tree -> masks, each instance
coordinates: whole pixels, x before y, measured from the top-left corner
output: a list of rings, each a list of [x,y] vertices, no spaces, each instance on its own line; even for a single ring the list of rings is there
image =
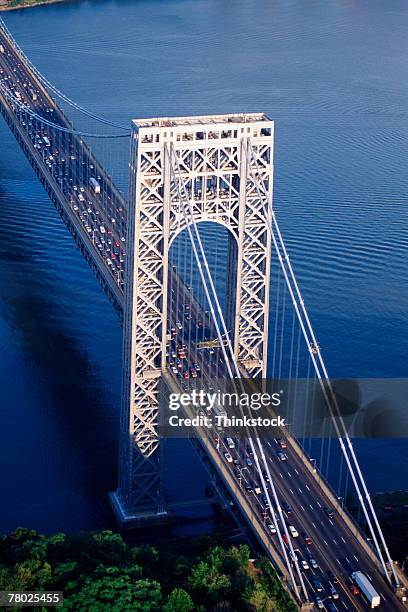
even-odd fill
[[[162,599],[160,584],[156,581],[146,579],[142,580],[138,580],[135,585],[136,589],[134,604],[135,603],[134,610],[138,610],[147,612],[159,610]]]
[[[230,578],[226,575],[219,572],[219,560],[216,556],[212,555],[212,560],[216,562],[212,566],[208,563],[203,561],[199,562],[192,570],[189,580],[190,585],[203,597],[207,598],[211,601],[217,601],[223,598],[229,590],[231,585]]]
[[[190,612],[194,609],[194,605],[193,601],[188,593],[184,589],[180,588],[175,588],[168,596],[165,604],[163,607],[164,612]]]

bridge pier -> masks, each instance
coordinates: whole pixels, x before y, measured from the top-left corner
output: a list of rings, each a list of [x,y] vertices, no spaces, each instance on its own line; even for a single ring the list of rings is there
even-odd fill
[[[165,509],[157,509],[157,511],[146,509],[144,513],[142,510],[133,513],[128,511],[118,495],[118,492],[113,492],[109,494],[109,500],[116,519],[122,529],[133,529],[166,525],[170,524],[172,520],[171,514]]]

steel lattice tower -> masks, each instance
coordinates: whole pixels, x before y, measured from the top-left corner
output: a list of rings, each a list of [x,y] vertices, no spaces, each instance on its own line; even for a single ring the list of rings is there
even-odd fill
[[[124,317],[123,374],[119,476],[118,490],[111,496],[115,511],[122,524],[133,523],[144,518],[158,519],[166,515],[162,492],[159,439],[157,433],[158,409],[158,383],[166,364],[168,296],[169,250],[174,239],[187,225],[181,202],[175,187],[173,160],[175,155],[179,172],[190,196],[195,222],[209,221],[221,224],[229,230],[227,285],[227,317],[229,328],[233,330],[233,346],[236,357],[248,377],[262,376],[266,374],[271,246],[264,201],[260,198],[249,169],[248,146],[250,141],[257,168],[257,179],[263,182],[272,209],[273,145],[273,122],[263,114],[246,114],[133,120],[130,170],[130,204],[128,218],[128,257]]]

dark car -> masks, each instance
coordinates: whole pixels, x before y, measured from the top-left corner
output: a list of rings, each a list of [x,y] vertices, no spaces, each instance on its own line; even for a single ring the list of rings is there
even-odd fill
[[[329,519],[332,519],[334,515],[334,512],[332,508],[326,507],[324,509],[325,514],[327,515]]]
[[[323,590],[323,586],[322,584],[317,578],[311,577],[310,580],[316,592],[322,592]]]
[[[286,513],[287,514],[291,514],[293,511],[293,509],[291,505],[285,502],[281,504],[283,508]]]
[[[338,578],[332,571],[328,570],[327,570],[326,574],[329,581],[330,582],[334,584],[336,584],[339,582]]]

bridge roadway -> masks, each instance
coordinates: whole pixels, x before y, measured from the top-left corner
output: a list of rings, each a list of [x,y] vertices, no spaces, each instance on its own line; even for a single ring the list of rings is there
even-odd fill
[[[376,558],[351,516],[344,520],[344,512],[321,475],[313,470],[312,463],[294,439],[284,438],[288,444],[284,451],[288,459],[281,461],[276,452],[282,450],[276,439],[262,440],[265,454],[273,481],[281,504],[289,504],[293,510],[284,513],[287,525],[293,525],[300,535],[291,541],[299,559],[307,562],[309,569],[302,569],[302,573],[312,600],[318,595],[323,601],[326,609],[339,610],[364,610],[368,607],[362,596],[354,596],[351,592],[350,572],[361,570],[370,578],[382,600],[381,609],[392,611],[405,609],[382,574]],[[173,318],[173,329],[177,330],[176,343],[186,345],[188,354],[182,369],[190,372],[193,363],[198,365],[200,377],[206,379],[206,387],[217,391],[217,377],[221,380],[228,375],[221,349],[197,349],[197,341],[216,337],[215,329],[208,324],[208,317],[183,283],[179,282],[172,294],[172,303],[169,313]],[[234,440],[235,446],[232,450],[217,430],[213,427],[209,440],[215,452],[216,460],[229,475],[223,482],[230,483],[230,496],[237,501],[237,486],[240,495],[244,496],[255,513],[255,520],[258,524],[254,531],[263,530],[267,540],[266,550],[270,554],[269,541],[273,543],[275,557],[284,562],[277,535],[270,532],[268,525],[273,521],[268,515],[262,493],[258,496],[254,490],[262,485],[246,440]],[[173,373],[173,360],[170,347],[168,358],[169,369],[175,382],[186,392],[195,387],[195,381]],[[324,592],[317,592],[311,580],[316,577],[322,584]],[[330,586],[334,586],[340,596],[335,601],[331,596]],[[336,584],[331,583],[328,572],[332,572],[339,579]],[[324,508],[331,508],[335,511],[332,519],[326,514]],[[233,459],[233,464],[226,460],[225,453],[229,453]],[[176,320],[182,323],[182,331],[177,328]],[[313,568],[310,562],[311,558],[315,560],[317,567]],[[312,538],[312,544],[307,546],[306,537]],[[247,457],[253,465],[247,465]],[[185,316],[192,316],[188,321]],[[190,309],[185,310],[186,303]]]
[[[21,102],[42,118],[70,130],[73,126],[33,73],[0,26],[0,43],[5,50],[0,55],[0,110],[47,191],[62,215],[81,250],[94,270],[104,290],[119,311],[123,308],[124,275],[126,255],[126,201],[85,143],[79,136],[57,131],[19,109],[9,96],[20,96]],[[96,193],[90,183],[91,176],[99,182],[100,193]]]
[[[75,135],[56,133],[53,129],[41,125],[38,120],[19,110],[0,89],[0,110],[68,226],[81,250],[96,273],[102,286],[118,310],[123,310],[124,271],[126,258],[126,202],[81,138]],[[280,497],[294,508],[287,521],[313,539],[313,545],[307,546],[301,536],[293,542],[305,561],[313,554],[319,568],[303,571],[306,581],[314,592],[309,579],[317,575],[324,585],[323,597],[326,608],[332,603],[334,609],[351,609],[362,610],[367,607],[361,597],[353,598],[346,583],[349,572],[358,568],[363,570],[372,580],[383,600],[382,610],[398,610],[401,605],[346,523],[336,514],[331,521],[322,510],[326,506],[331,506],[315,475],[305,467],[308,460],[301,457],[290,443],[286,449],[287,461],[279,462],[276,453],[278,447],[273,439],[264,445],[272,475]],[[13,97],[17,91],[25,105],[42,117],[69,129],[72,125],[32,72],[4,32],[0,28],[0,43],[4,48],[4,53],[0,53],[0,83]],[[253,488],[259,484],[254,466],[246,466],[238,442],[235,449],[227,449],[223,438],[218,450],[215,432],[212,440],[219,458],[218,465],[228,470],[231,480],[239,487],[258,518],[259,528],[263,529],[275,549],[275,555],[280,556],[276,535],[270,533],[263,516],[265,509],[261,498],[245,488]],[[214,377],[214,364],[221,378],[226,371],[219,349],[212,355],[199,351],[194,343],[189,347],[187,360],[200,364],[203,377]],[[186,322],[183,307],[191,298],[185,286],[175,284],[177,299],[172,306],[171,319]],[[202,336],[211,336],[214,330],[205,325],[205,313],[192,302],[192,320],[178,335],[178,339],[186,338],[186,330],[198,325],[199,320],[204,324],[198,328]],[[337,590],[341,597],[335,601],[329,598],[326,570],[330,570],[340,578]],[[237,466],[226,462],[223,453],[228,450],[240,465],[242,477],[237,477]],[[95,193],[89,183],[91,175],[99,181],[100,193]],[[44,135],[51,142],[49,147],[44,140]],[[175,376],[178,386],[181,381]]]

